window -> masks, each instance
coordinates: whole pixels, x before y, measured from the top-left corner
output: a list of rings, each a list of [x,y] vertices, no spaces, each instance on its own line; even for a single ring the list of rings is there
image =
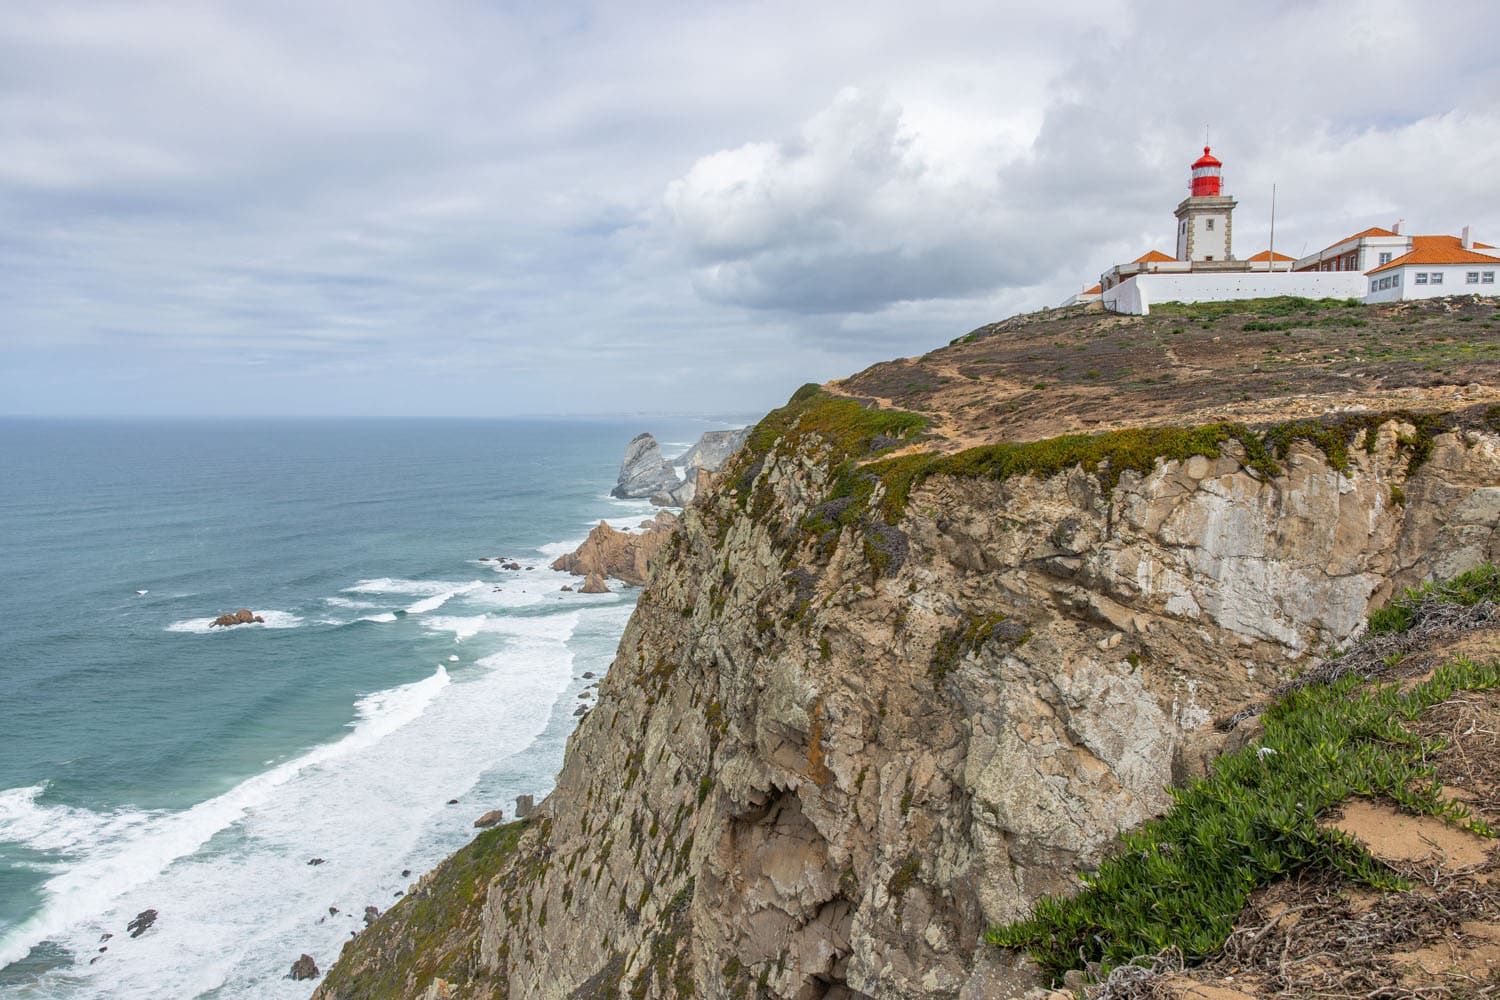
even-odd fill
[[[1475,271],[1466,273],[1466,284],[1479,284],[1479,272]]]
[[[1419,285],[1428,283],[1428,274],[1425,272],[1417,272],[1415,275],[1415,283]]]
[[[1206,221],[1206,229],[1209,231],[1213,231],[1215,227],[1215,220],[1212,218],[1208,218]]]
[[[1495,272],[1491,271],[1487,271],[1482,273],[1482,284],[1495,284]]]
[[[1437,285],[1443,283],[1443,272],[1432,272],[1430,276],[1430,284]]]
[[[1372,278],[1371,282],[1371,286],[1370,290],[1372,293],[1378,291],[1378,280]]]
[[[1392,258],[1392,252],[1381,252],[1379,255],[1378,264],[1383,265],[1390,262]]]
[[[1380,279],[1380,284],[1379,286],[1382,290],[1390,288],[1390,280],[1389,276],[1384,278]]]

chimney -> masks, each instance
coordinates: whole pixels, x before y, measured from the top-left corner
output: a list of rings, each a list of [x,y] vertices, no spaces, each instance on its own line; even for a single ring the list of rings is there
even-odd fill
[[[1401,229],[1405,219],[1399,219],[1392,225],[1391,229],[1392,233],[1397,235],[1401,235]]]
[[[1471,226],[1465,225],[1462,230],[1461,239],[1461,246],[1465,249],[1473,249],[1473,241],[1471,235]]]

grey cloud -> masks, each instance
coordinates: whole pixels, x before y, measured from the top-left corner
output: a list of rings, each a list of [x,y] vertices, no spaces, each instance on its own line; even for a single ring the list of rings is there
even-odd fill
[[[914,353],[1009,312],[1055,302],[1113,261],[1170,242],[1171,215],[1207,119],[1242,204],[1235,226],[1240,250],[1259,249],[1271,182],[1282,185],[1277,245],[1290,248],[1403,215],[1417,228],[1500,230],[1489,182],[1500,133],[1488,96],[1500,91],[1491,42],[1500,13],[1490,4],[1449,4],[1439,19],[1410,4],[1266,4],[1241,20],[1228,47],[1193,21],[1194,5],[1057,2],[1020,9],[985,3],[859,3],[474,5],[460,2],[58,3],[16,0],[0,12],[0,385],[0,408],[11,411],[520,413],[633,409],[646,394],[680,410],[761,410],[804,381],[838,375],[893,353]]]

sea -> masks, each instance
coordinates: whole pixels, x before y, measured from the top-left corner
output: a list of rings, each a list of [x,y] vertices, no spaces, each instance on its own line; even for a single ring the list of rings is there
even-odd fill
[[[372,906],[385,911],[421,875],[474,836],[477,816],[550,791],[578,706],[591,704],[636,600],[629,587],[594,596],[561,590],[579,580],[547,567],[599,521],[632,526],[656,512],[648,503],[608,497],[626,442],[643,428],[656,434],[668,456],[685,450],[703,431],[738,425],[736,420],[569,421],[469,420],[40,421],[0,419],[0,996],[8,998],[307,998],[316,984],[287,979],[292,962],[306,952],[326,971]],[[211,628],[215,615],[251,608],[265,623]],[[126,928],[143,911],[156,910],[156,922],[136,938]]]

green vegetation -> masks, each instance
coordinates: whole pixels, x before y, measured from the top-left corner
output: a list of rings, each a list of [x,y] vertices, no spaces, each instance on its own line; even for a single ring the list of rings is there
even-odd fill
[[[919,855],[912,853],[907,856],[902,863],[893,873],[887,883],[887,892],[896,899],[901,899],[911,886],[920,871],[921,860]]]
[[[1023,626],[1007,621],[1006,616],[998,614],[980,616],[972,616],[962,621],[956,628],[942,636],[935,646],[930,671],[934,680],[940,681],[950,673],[966,655],[976,651],[992,639],[1006,639],[1016,646],[1030,636]]]
[[[1191,303],[1170,302],[1152,305],[1152,316],[1173,317],[1193,321],[1213,321],[1227,316],[1241,314],[1263,318],[1325,313],[1333,310],[1354,309],[1363,305],[1359,299],[1312,299],[1295,296],[1279,296],[1260,299]]]
[[[753,480],[774,450],[792,454],[809,435],[819,437],[834,454],[833,465],[852,457],[869,457],[913,440],[928,424],[926,417],[905,411],[880,409],[849,398],[833,396],[810,382],[795,392],[786,405],[771,412],[753,428],[736,464],[732,480],[739,489],[741,509],[749,502]]]
[[[478,922],[490,881],[510,861],[530,821],[520,820],[486,830],[435,869],[425,889],[403,898],[348,946],[324,979],[324,988],[331,997],[402,996],[410,982],[425,983],[440,976],[458,984],[468,981],[473,972]]]
[[[1026,949],[1052,976],[1096,962],[1101,975],[1111,967],[1173,947],[1193,961],[1219,950],[1253,890],[1305,869],[1334,871],[1367,886],[1385,889],[1406,888],[1402,880],[1348,836],[1319,825],[1318,815],[1353,796],[1384,796],[1410,812],[1442,817],[1483,836],[1495,833],[1460,804],[1443,798],[1430,757],[1442,747],[1415,735],[1404,726],[1458,691],[1500,688],[1500,665],[1458,660],[1438,668],[1430,679],[1404,692],[1399,684],[1369,684],[1354,676],[1293,690],[1262,716],[1266,730],[1258,745],[1219,758],[1212,776],[1173,792],[1175,802],[1168,814],[1122,837],[1122,851],[1084,879],[1084,890],[1077,897],[1041,899],[1030,918],[987,932],[991,944]],[[1468,605],[1500,593],[1500,570],[1488,565],[1443,584],[1412,591],[1372,617],[1372,629],[1388,633],[1410,626],[1415,605],[1427,596]]]
[[[1500,567],[1487,563],[1444,582],[1425,584],[1418,588],[1410,589],[1370,615],[1370,632],[1378,634],[1402,632],[1411,626],[1418,608],[1424,600],[1431,598],[1440,602],[1470,607],[1485,601],[1500,602]]]

